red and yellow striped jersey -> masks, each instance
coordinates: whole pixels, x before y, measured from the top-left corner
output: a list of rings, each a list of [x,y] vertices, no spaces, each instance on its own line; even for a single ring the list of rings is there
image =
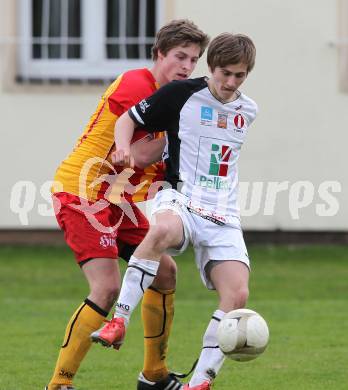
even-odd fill
[[[131,174],[129,170],[118,171],[116,176],[116,171],[111,162],[111,152],[115,151],[114,136],[114,127],[118,118],[131,107],[150,95],[158,89],[158,85],[151,72],[147,69],[139,69],[126,72],[118,77],[106,90],[89,122],[70,155],[61,163],[56,172],[52,192],[67,192],[92,201],[105,198],[115,204],[123,192],[127,200],[136,202],[147,199],[149,186],[155,181],[163,179],[163,164],[159,162],[144,169],[134,168],[135,173]],[[136,129],[132,142],[146,136],[147,132],[143,129]],[[157,133],[156,137],[163,136],[163,133]]]

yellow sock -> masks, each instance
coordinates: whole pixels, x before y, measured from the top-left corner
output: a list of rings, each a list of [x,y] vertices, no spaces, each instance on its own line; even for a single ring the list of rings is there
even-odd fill
[[[91,346],[90,334],[94,331],[100,328],[103,321],[106,317],[108,313],[100,308],[92,302],[86,299],[84,303],[78,308],[71,318],[67,326],[63,343],[59,354],[54,373],[48,387],[49,390],[56,390],[61,385],[71,385],[74,377],[83,359]]]
[[[168,340],[172,324],[174,313],[174,290],[155,290],[149,287],[145,292],[142,302],[142,318],[144,329],[144,362],[143,373],[146,378],[151,381],[157,381],[162,379],[168,375],[168,369],[166,363],[166,358],[168,347]]]

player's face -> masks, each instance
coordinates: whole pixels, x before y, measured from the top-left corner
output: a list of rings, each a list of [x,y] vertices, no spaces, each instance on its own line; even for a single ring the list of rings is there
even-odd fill
[[[193,71],[199,59],[200,49],[199,45],[195,44],[190,44],[187,46],[181,46],[175,47],[168,51],[166,55],[163,55],[160,51],[158,54],[157,64],[160,71],[162,82],[159,84],[164,84],[174,80],[183,80],[189,78]]]
[[[209,87],[212,93],[220,100],[224,102],[233,101],[236,97],[236,92],[240,86],[245,80],[247,76],[247,65],[243,63],[233,64],[222,67],[217,66],[211,73],[211,77],[208,82]]]

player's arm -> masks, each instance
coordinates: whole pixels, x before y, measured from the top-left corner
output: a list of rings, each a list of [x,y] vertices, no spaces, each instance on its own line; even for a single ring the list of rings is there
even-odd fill
[[[131,149],[130,147],[134,132],[135,128],[135,124],[133,120],[129,116],[128,112],[126,112],[116,121],[114,134],[116,150],[112,153],[111,157],[113,164],[117,165],[134,167],[134,158],[131,153]]]
[[[171,82],[158,90],[152,95],[144,99],[134,106],[129,109],[128,113],[130,117],[134,122],[136,127],[146,129],[147,133],[152,133],[165,130],[171,132],[174,125],[178,123],[180,110],[186,99],[182,98],[185,88],[185,84],[178,82]]]
[[[130,144],[136,127],[144,128],[150,133],[156,132],[168,128],[177,128],[179,117],[179,113],[182,106],[187,99],[188,90],[183,83],[175,82],[171,82],[161,88],[151,96],[143,100],[128,110],[128,112],[123,114],[116,123],[115,130],[115,142],[117,151],[114,154],[115,158],[113,162],[119,165],[134,165],[134,156],[131,151]],[[143,160],[147,159],[145,166],[149,165],[150,162],[157,161],[160,151],[162,152],[164,146],[163,141],[157,141],[160,143],[154,143],[154,149]]]
[[[130,147],[130,151],[132,156],[134,157],[135,165],[140,168],[144,168],[156,162],[161,160],[163,152],[166,142],[166,138],[164,137],[154,139],[149,135],[133,143]]]
[[[116,151],[111,154],[112,162],[116,165],[122,165],[134,167],[134,165],[140,168],[144,168],[153,163],[161,160],[166,141],[165,137],[152,139],[150,135],[139,140],[131,144],[131,143],[136,125],[127,112],[118,119],[115,125],[115,141]]]

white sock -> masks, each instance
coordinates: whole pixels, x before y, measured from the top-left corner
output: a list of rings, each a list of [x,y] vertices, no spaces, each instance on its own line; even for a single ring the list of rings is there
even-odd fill
[[[116,305],[114,317],[124,317],[127,326],[133,311],[143,296],[145,291],[152,283],[157,273],[159,265],[159,261],[137,259],[136,257],[132,256],[128,263],[128,267],[123,278],[121,289]]]
[[[218,346],[216,333],[220,321],[225,314],[222,310],[216,310],[213,314],[211,321],[210,321],[203,338],[203,347],[200,355],[199,360],[195,369],[192,377],[189,383],[189,386],[192,387],[199,385],[203,382],[207,380],[211,381],[215,378],[223,364],[225,357],[221,351]]]

